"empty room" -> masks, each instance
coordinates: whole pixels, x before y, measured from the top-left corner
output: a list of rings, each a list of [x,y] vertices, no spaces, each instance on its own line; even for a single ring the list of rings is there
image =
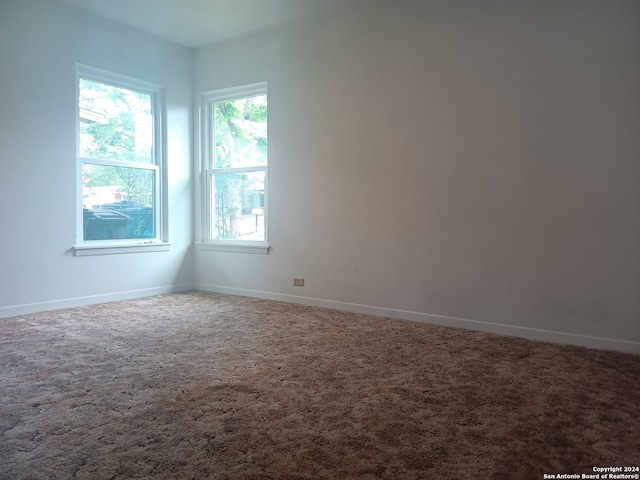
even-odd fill
[[[625,0],[0,0],[0,479],[481,479],[640,478],[640,1]]]

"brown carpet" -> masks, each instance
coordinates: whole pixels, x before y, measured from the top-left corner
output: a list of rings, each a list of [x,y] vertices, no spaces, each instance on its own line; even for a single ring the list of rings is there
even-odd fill
[[[411,479],[542,479],[544,474],[591,473],[594,466],[640,465],[640,356],[556,345],[450,328],[283,303],[206,293],[187,293],[160,296],[0,319],[0,478],[5,479]]]

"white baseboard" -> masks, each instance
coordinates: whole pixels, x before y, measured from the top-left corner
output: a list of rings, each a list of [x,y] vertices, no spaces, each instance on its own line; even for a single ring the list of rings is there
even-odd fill
[[[8,317],[72,307],[116,301],[163,294],[190,290],[196,287],[192,284],[175,285],[135,290],[88,296],[69,298],[65,299],[25,304],[4,307],[0,307],[0,318]]]
[[[102,303],[190,290],[194,289],[225,294],[251,297],[334,309],[401,319],[480,331],[555,343],[576,345],[590,348],[617,351],[636,354],[640,354],[640,342],[575,334],[509,325],[403,310],[286,294],[245,289],[208,284],[196,283],[198,284],[184,284],[118,292],[11,306],[0,307],[0,318],[86,305]]]
[[[287,302],[335,309],[434,324],[467,329],[554,343],[576,345],[596,349],[618,351],[627,353],[640,354],[640,342],[590,336],[501,324],[418,312],[380,307],[337,301],[285,294],[244,289],[215,285],[198,283],[193,286],[197,290]]]

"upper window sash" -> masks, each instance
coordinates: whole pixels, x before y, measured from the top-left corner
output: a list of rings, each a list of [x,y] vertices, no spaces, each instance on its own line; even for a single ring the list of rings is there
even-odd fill
[[[149,113],[151,122],[149,132],[152,136],[149,140],[151,145],[151,151],[149,155],[149,162],[135,162],[139,163],[149,163],[157,165],[162,165],[164,161],[164,139],[163,135],[164,121],[163,101],[164,89],[159,85],[89,66],[76,64],[76,102],[78,102],[76,113],[77,122],[76,129],[76,145],[78,158],[82,157],[80,132],[81,128],[80,81],[84,80],[105,85],[116,88],[121,88],[150,96],[150,109]],[[98,157],[92,157],[93,160],[106,160],[106,158]]]
[[[242,86],[225,88],[203,93],[201,95],[201,136],[202,140],[201,147],[201,151],[204,162],[203,166],[205,170],[216,168],[221,168],[215,162],[215,128],[214,107],[215,103],[231,100],[236,100],[268,94],[267,89],[267,81]],[[261,166],[264,164],[258,164],[250,166]]]

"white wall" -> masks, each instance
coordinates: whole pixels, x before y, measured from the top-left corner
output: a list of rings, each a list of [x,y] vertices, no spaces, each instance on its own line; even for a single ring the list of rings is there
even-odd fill
[[[340,307],[570,343],[640,352],[640,3],[634,0],[496,1],[372,1],[361,11],[247,39],[196,50],[194,58],[195,92],[267,80],[269,84],[270,132],[270,256],[202,251],[195,252],[195,281],[199,288]],[[305,277],[305,288],[292,287],[293,276]]]
[[[192,51],[51,1],[39,0],[0,0],[0,316],[68,305],[141,295],[189,287],[193,281],[192,236],[191,132],[192,110]],[[74,257],[71,249],[75,241],[76,196],[75,97],[75,66],[78,62],[166,86],[168,129],[169,236],[172,246],[169,252],[83,257]]]

